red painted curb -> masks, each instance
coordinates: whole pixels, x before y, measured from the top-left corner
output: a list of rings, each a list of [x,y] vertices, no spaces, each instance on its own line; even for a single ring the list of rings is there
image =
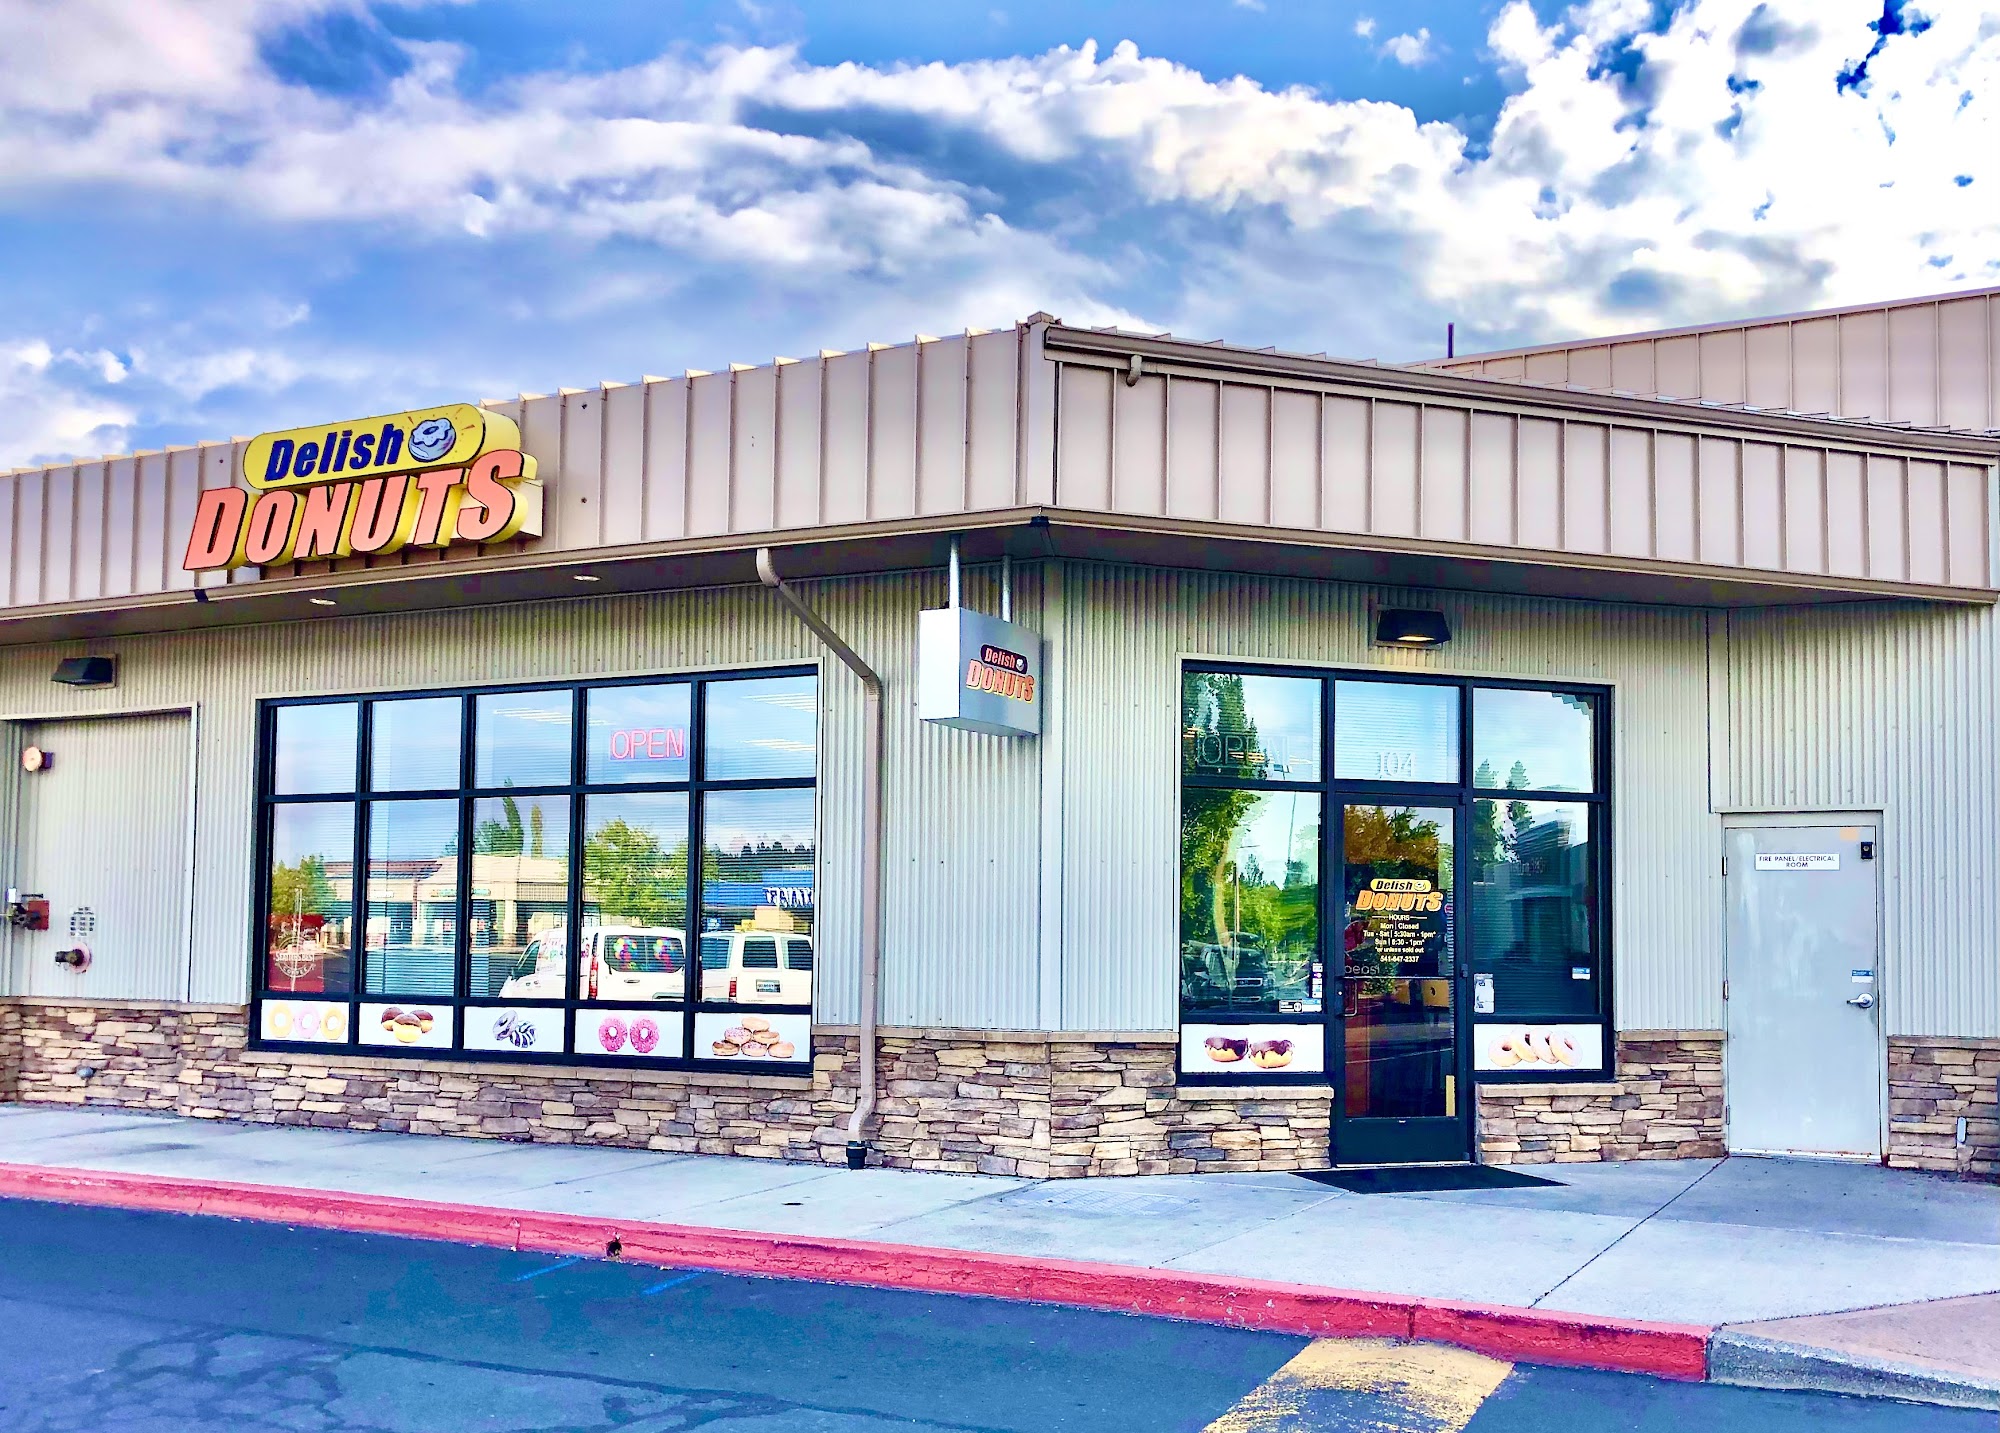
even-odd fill
[[[485,1207],[353,1193],[30,1165],[0,1164],[0,1196],[184,1213],[601,1258],[616,1239],[621,1258],[645,1264],[1067,1305],[1312,1336],[1372,1336],[1449,1343],[1510,1360],[1578,1366],[1695,1381],[1706,1379],[1709,1328],[1361,1292],[1097,1263],[842,1239],[770,1234]]]

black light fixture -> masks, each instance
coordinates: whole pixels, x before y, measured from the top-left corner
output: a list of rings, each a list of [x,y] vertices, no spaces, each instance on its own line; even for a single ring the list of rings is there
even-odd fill
[[[60,662],[52,677],[52,682],[77,687],[105,687],[114,685],[116,676],[116,658],[111,656],[87,656],[65,659]]]
[[[1378,644],[1415,648],[1439,646],[1451,641],[1452,632],[1444,615],[1441,611],[1423,609],[1381,609],[1377,615],[1375,639]]]

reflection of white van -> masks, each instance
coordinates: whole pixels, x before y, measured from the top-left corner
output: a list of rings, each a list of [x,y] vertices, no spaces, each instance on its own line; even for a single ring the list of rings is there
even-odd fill
[[[751,929],[701,935],[702,993],[705,1000],[758,1004],[811,1005],[813,950],[810,935]]]
[[[686,983],[686,949],[683,935],[678,931],[622,925],[584,926],[579,992],[583,999],[622,1000],[678,1000],[684,998]],[[501,987],[501,999],[561,999],[565,995],[567,931],[558,928],[531,939],[513,976]]]

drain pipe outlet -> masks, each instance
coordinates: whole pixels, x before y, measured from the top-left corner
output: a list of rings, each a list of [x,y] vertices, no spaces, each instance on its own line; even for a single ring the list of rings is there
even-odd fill
[[[776,572],[769,548],[759,548],[755,556],[759,577],[819,640],[860,679],[864,692],[863,802],[859,1041],[859,1095],[848,1124],[847,1163],[852,1170],[865,1167],[868,1150],[866,1131],[877,1104],[877,1044],[880,954],[881,832],[881,780],[884,731],[881,678]]]

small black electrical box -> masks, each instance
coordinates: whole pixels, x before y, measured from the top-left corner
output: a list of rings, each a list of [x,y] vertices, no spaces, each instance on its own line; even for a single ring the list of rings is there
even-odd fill
[[[1860,860],[1869,861],[1875,859],[1875,842],[1871,840],[1865,840],[1860,843]]]

